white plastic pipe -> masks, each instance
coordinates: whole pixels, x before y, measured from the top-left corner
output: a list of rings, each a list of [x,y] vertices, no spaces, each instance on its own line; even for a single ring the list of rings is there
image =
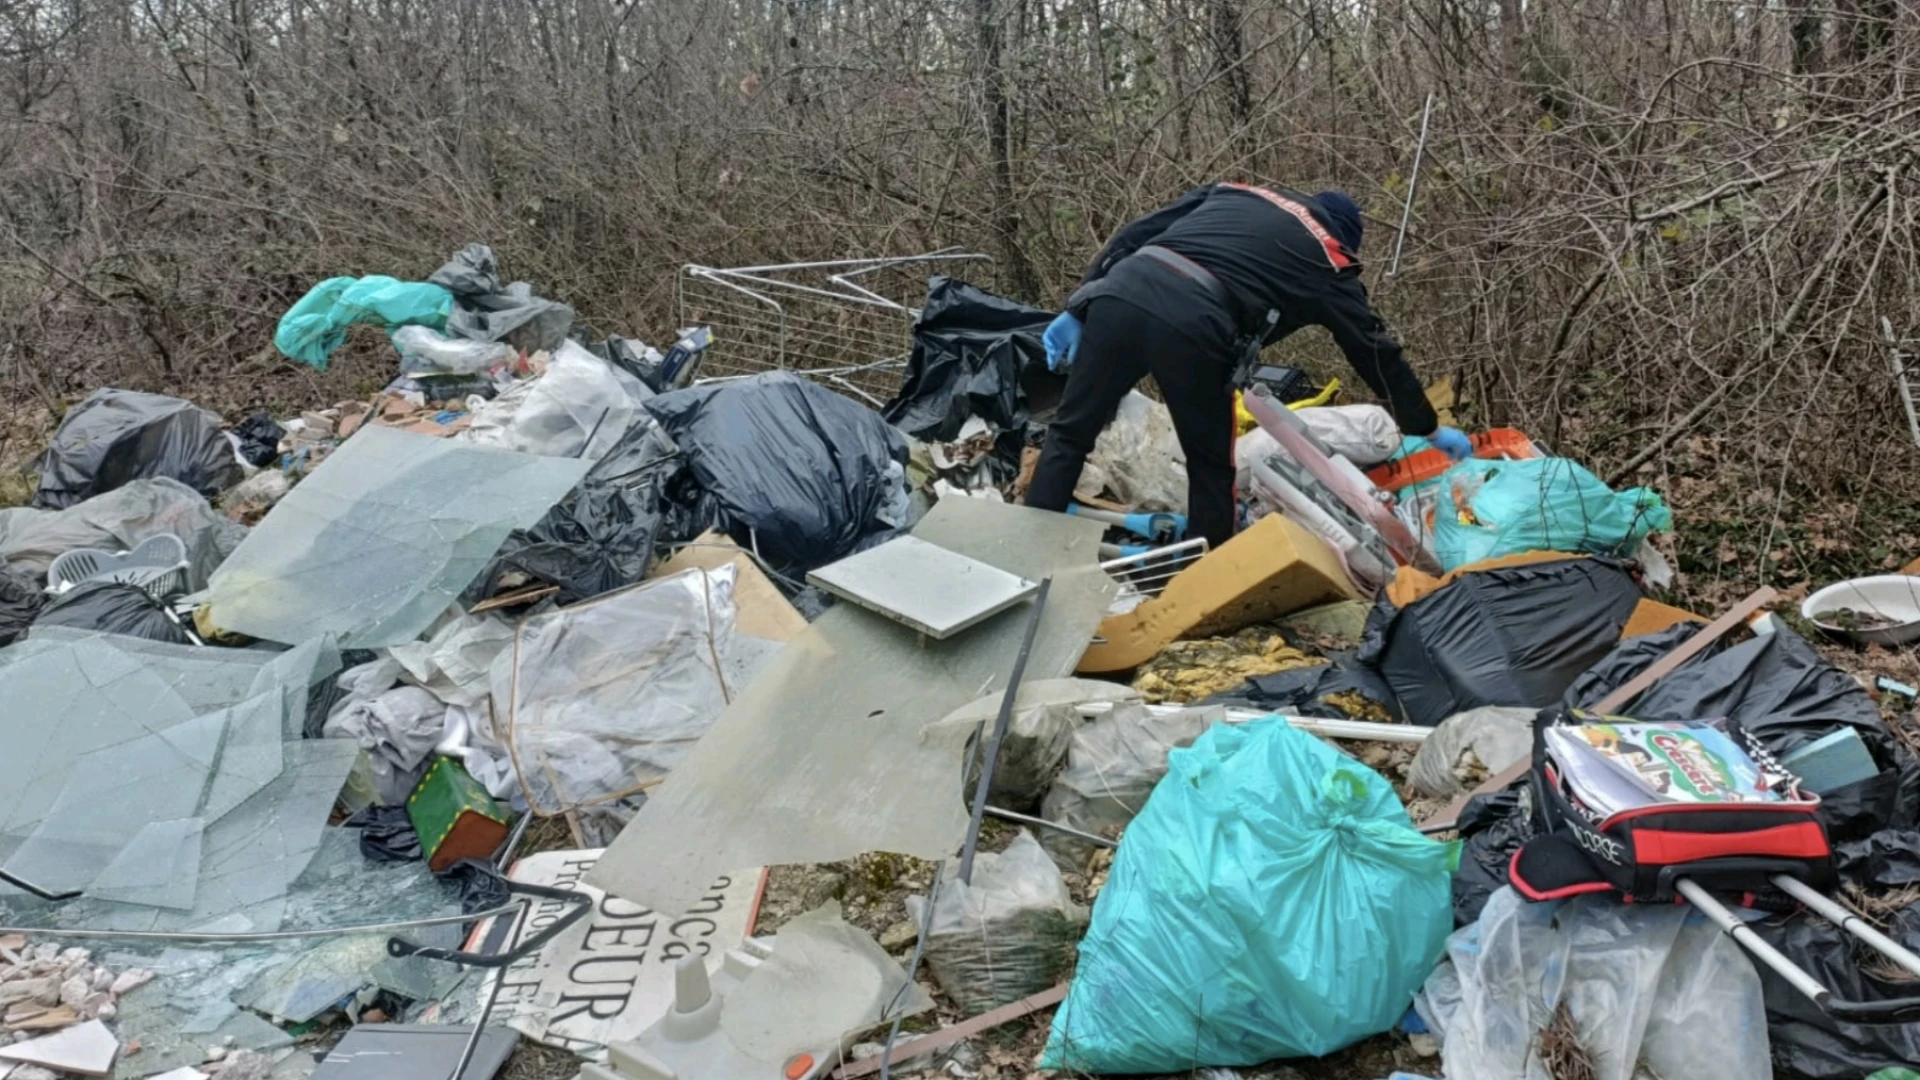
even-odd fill
[[[1777,875],[1771,879],[1776,887],[1828,920],[1866,943],[1895,963],[1916,975],[1920,975],[1920,957],[1881,932],[1856,913],[1798,880],[1786,875]]]
[[[1739,944],[1790,984],[1817,1004],[1822,1004],[1830,994],[1828,989],[1759,936],[1736,914],[1689,879],[1682,878],[1675,881],[1677,891],[1718,925]]]

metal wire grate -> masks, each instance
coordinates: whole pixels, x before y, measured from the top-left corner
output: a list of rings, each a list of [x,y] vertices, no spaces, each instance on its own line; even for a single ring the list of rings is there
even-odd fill
[[[726,268],[687,264],[675,279],[678,326],[711,326],[716,340],[702,363],[701,379],[736,378],[772,370],[789,370],[822,381],[878,407],[898,391],[911,347],[911,328],[925,294],[927,275],[972,270],[992,277],[992,257],[952,248],[920,255]]]

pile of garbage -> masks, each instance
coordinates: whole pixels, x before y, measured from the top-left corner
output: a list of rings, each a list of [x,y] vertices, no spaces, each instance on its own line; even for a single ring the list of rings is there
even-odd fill
[[[1715,621],[1655,600],[1673,574],[1650,538],[1675,526],[1653,491],[1618,491],[1507,428],[1481,434],[1459,464],[1297,372],[1263,369],[1239,409],[1240,532],[1217,551],[1185,536],[1185,471],[1164,405],[1136,393],[1101,438],[1069,515],[1017,506],[1059,380],[1044,370],[1043,312],[937,277],[913,328],[899,394],[879,410],[793,372],[706,378],[712,331],[683,327],[667,350],[594,334],[472,244],[426,280],[331,278],[287,311],[274,342],[289,359],[322,367],[356,325],[388,333],[397,377],[369,400],[234,422],[178,398],[104,388],[69,410],[42,456],[33,503],[0,516],[0,1077],[491,1077],[524,1039],[561,1049],[584,1080],[725,1076],[1128,1074],[1221,1071],[1366,1049],[1406,1074],[1508,1080],[1785,1074],[1839,1080],[1920,1061],[1920,762],[1911,688],[1865,688],[1758,599]],[[914,886],[876,908],[821,894],[772,925],[769,868],[849,863],[877,853],[920,867]],[[1032,1026],[1018,1060],[983,1061],[979,1041],[1010,1023]]]

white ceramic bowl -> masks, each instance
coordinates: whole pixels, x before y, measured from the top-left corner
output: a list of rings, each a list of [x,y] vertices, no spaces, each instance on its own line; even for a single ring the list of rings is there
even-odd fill
[[[1801,615],[1827,632],[1858,641],[1888,645],[1902,645],[1920,638],[1920,576],[1880,575],[1847,580],[1826,587],[1810,595],[1801,606]],[[1877,616],[1891,621],[1890,625],[1871,628],[1843,625],[1833,619],[1833,612],[1847,610],[1866,616]]]

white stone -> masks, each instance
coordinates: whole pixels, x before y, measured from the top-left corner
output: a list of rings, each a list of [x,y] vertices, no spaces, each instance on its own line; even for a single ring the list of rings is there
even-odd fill
[[[116,980],[114,974],[109,970],[103,967],[95,969],[91,983],[91,989],[97,992],[107,992]]]
[[[0,1006],[6,1006],[23,1001],[34,1000],[51,990],[57,998],[58,986],[50,977],[22,978],[0,983]]]
[[[89,979],[78,974],[66,979],[60,986],[58,998],[60,1004],[67,1005],[78,1009],[83,1005],[91,994],[91,983]]]
[[[117,997],[125,994],[145,984],[153,978],[153,974],[150,970],[136,968],[125,971],[112,981],[109,991]]]

